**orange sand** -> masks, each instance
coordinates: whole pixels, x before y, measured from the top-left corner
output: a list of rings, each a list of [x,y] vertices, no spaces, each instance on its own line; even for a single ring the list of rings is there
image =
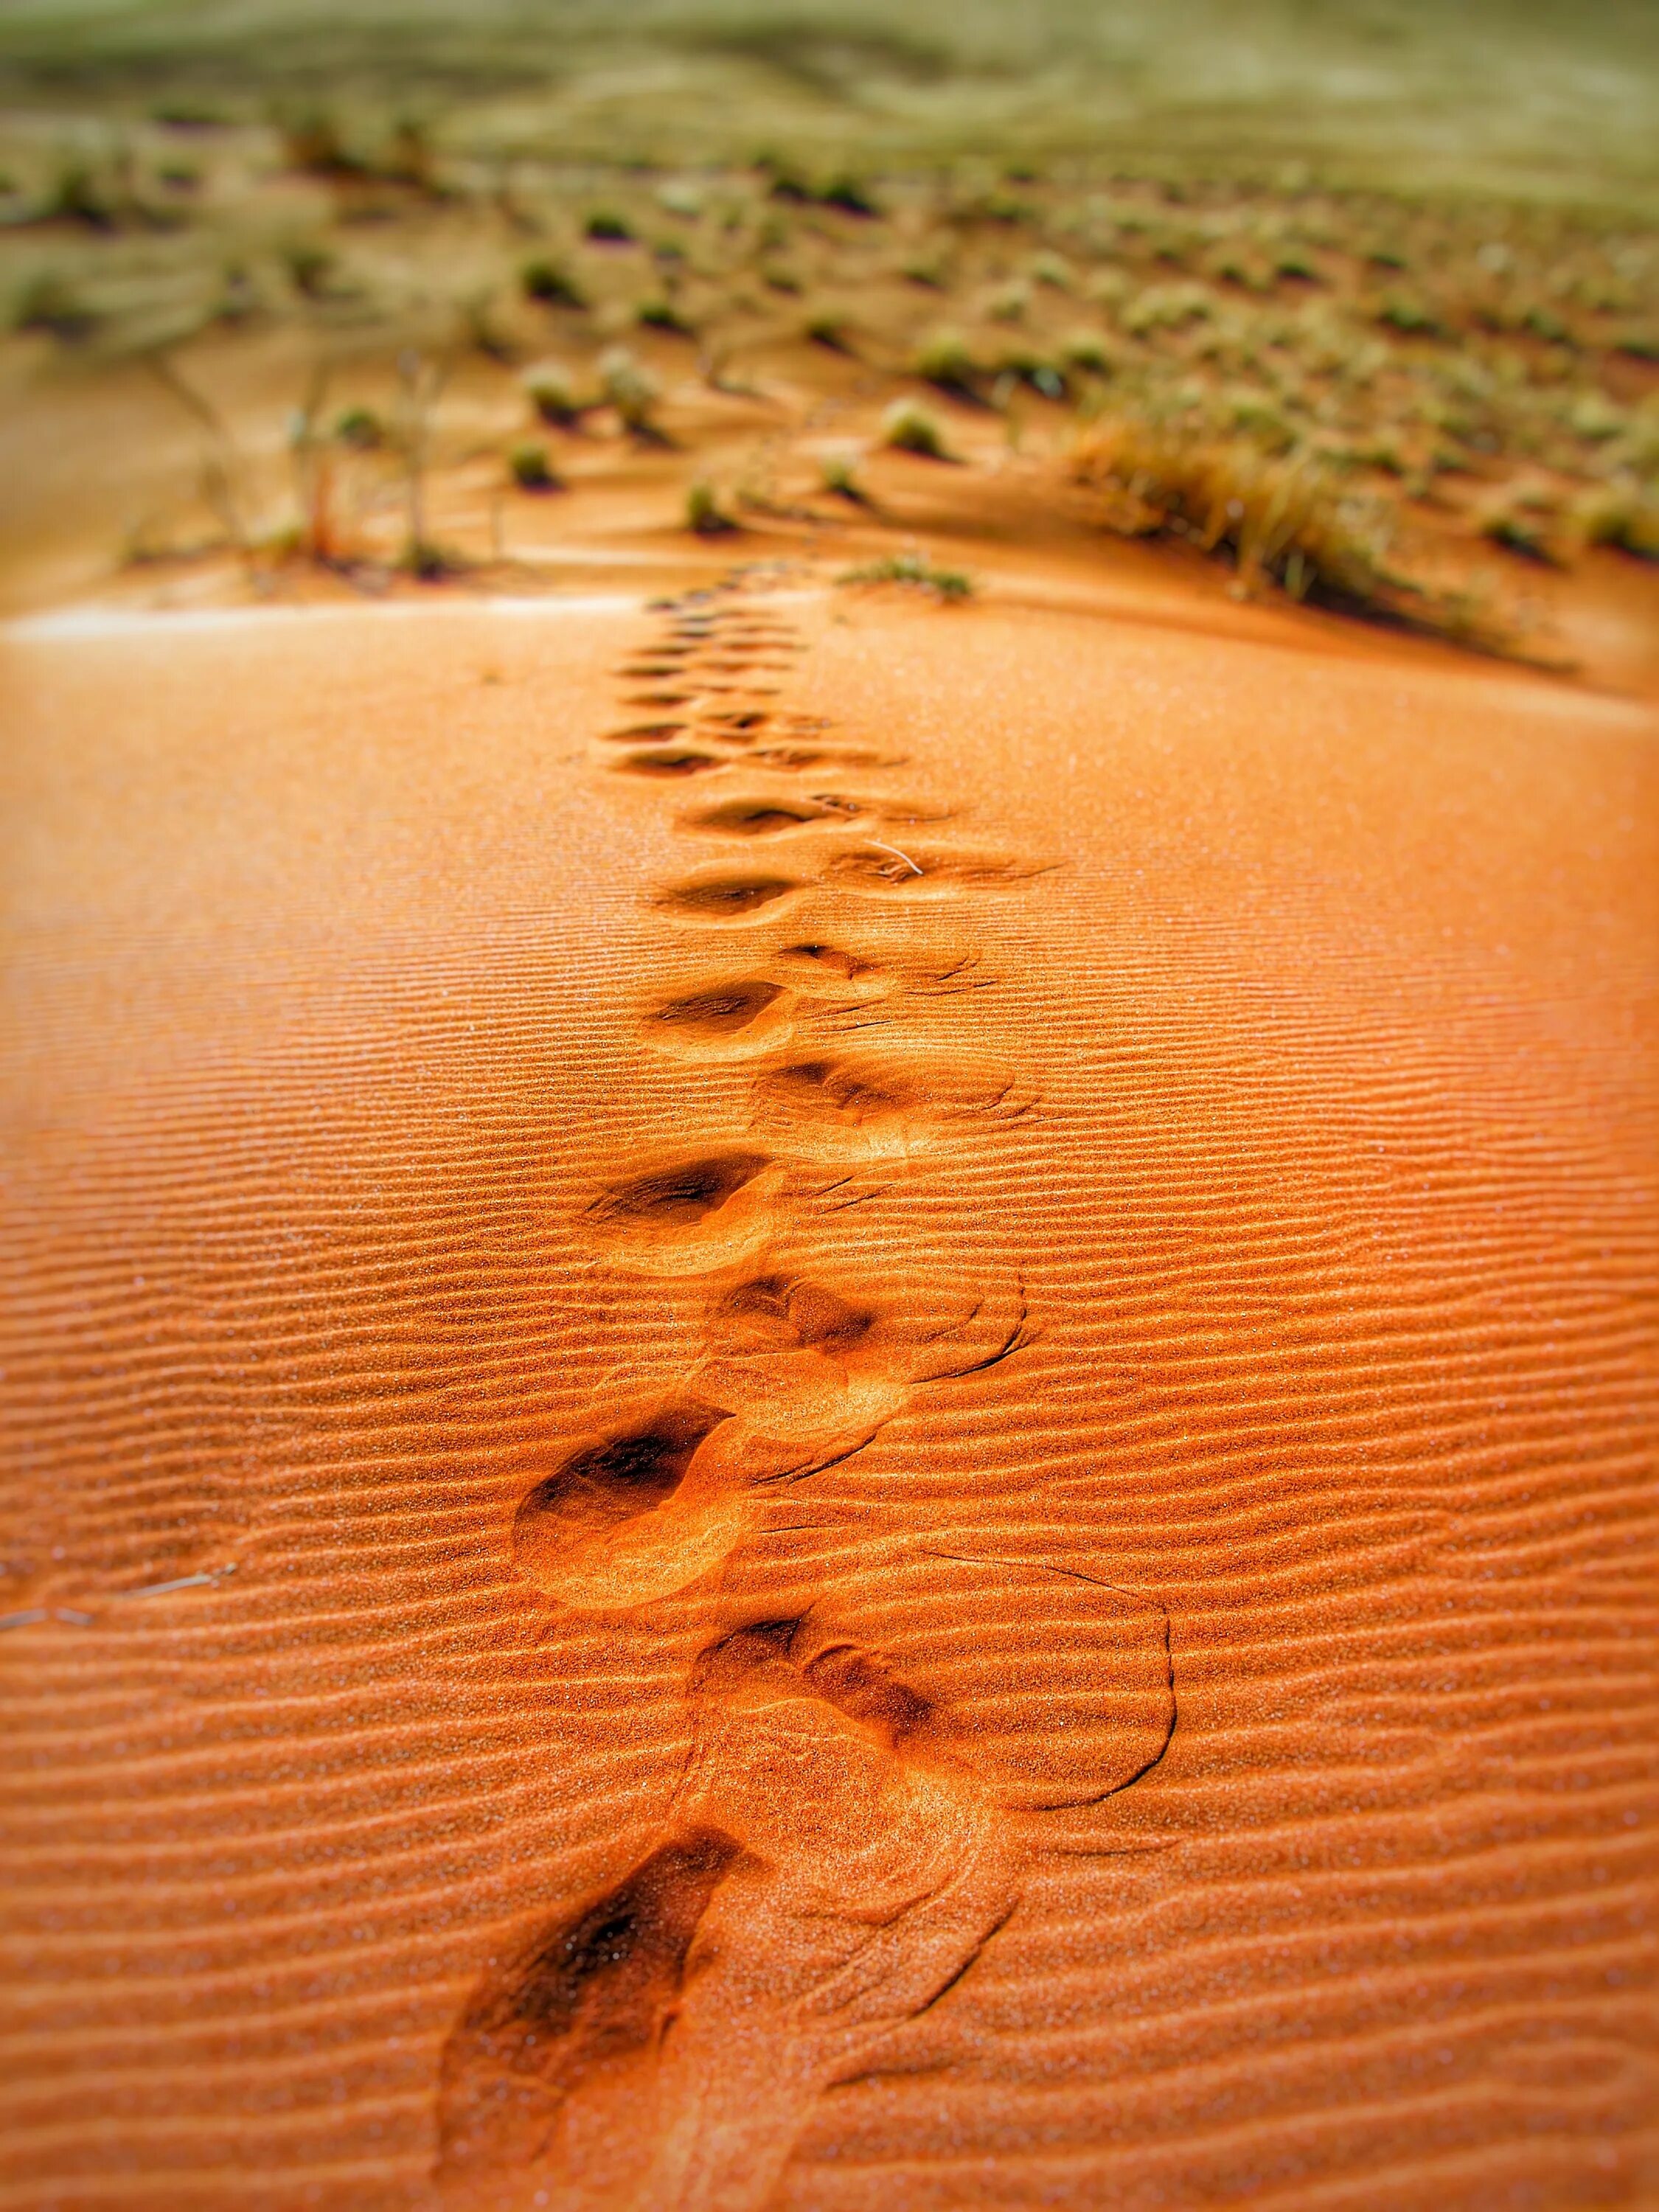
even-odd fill
[[[8,1589],[3,2206],[893,2212],[933,2207],[1553,2208],[1659,2203],[1655,1716],[1655,718],[1636,704],[1432,654],[1133,623],[1031,587],[966,610],[830,590],[804,568],[666,613],[616,599],[36,622],[6,642],[12,788]]]

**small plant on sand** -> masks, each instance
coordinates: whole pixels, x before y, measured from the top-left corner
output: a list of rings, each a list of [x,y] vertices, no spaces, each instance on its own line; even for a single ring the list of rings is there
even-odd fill
[[[853,351],[848,341],[845,318],[832,311],[821,311],[810,315],[804,326],[804,334],[809,341],[830,351],[845,354]]]
[[[526,395],[536,416],[547,425],[570,429],[578,424],[585,410],[578,398],[574,380],[568,369],[559,362],[540,363],[526,373],[524,381]]]
[[[733,532],[739,526],[725,508],[714,487],[706,480],[698,479],[688,488],[685,503],[686,526],[696,534],[706,537],[725,535]]]
[[[1500,492],[1479,516],[1479,531],[1488,541],[1516,556],[1549,567],[1565,567],[1568,557],[1561,531],[1562,517],[1557,502],[1547,493],[1535,487],[1510,487]]]
[[[901,398],[894,403],[882,417],[881,441],[890,448],[935,460],[949,460],[954,458],[945,446],[943,431],[937,417],[915,400]]]
[[[292,171],[322,179],[340,180],[361,178],[365,173],[365,162],[349,147],[337,118],[325,110],[313,110],[287,118],[278,125],[284,167]]]
[[[562,481],[552,466],[545,446],[535,441],[526,441],[514,447],[508,456],[508,466],[513,481],[520,489],[533,493],[546,493],[563,489]]]
[[[655,416],[660,397],[660,386],[655,377],[623,346],[607,349],[597,364],[605,402],[614,410],[623,429],[638,439],[659,443],[667,442]]]
[[[1659,561],[1659,490],[1626,479],[1596,488],[1582,499],[1573,518],[1582,542],[1587,546],[1605,545],[1650,562]]]
[[[933,331],[918,347],[914,363],[915,374],[942,390],[963,396],[973,396],[980,368],[962,331],[951,327]]]
[[[695,336],[694,329],[673,300],[663,295],[641,302],[635,311],[635,319],[640,326],[684,337]]]
[[[386,427],[381,419],[373,410],[362,405],[354,405],[343,410],[334,421],[331,435],[338,443],[356,450],[366,452],[378,449],[386,443]]]
[[[587,218],[584,228],[584,234],[591,241],[602,244],[632,244],[635,236],[633,228],[625,217],[615,210],[601,209],[592,211]]]
[[[923,590],[941,601],[959,603],[971,597],[975,588],[972,579],[966,572],[942,568],[933,563],[916,550],[886,556],[844,572],[838,580],[844,584],[895,584]]]
[[[586,305],[586,297],[570,273],[559,262],[539,257],[525,264],[520,270],[520,285],[526,297],[541,305],[580,309]]]
[[[842,172],[830,177],[816,196],[820,204],[864,217],[875,218],[882,210],[865,182],[852,173]]]
[[[866,506],[871,503],[868,494],[857,477],[858,454],[851,449],[839,449],[823,454],[819,460],[820,483],[827,493],[854,504]]]

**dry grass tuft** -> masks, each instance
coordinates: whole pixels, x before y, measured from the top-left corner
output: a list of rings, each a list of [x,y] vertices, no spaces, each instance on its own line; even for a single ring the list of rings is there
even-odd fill
[[[972,577],[963,571],[950,569],[933,564],[917,550],[887,556],[844,572],[837,580],[847,585],[896,584],[922,590],[943,602],[961,603],[972,596],[975,588]]]
[[[1129,416],[1097,423],[1079,435],[1072,459],[1073,478],[1107,495],[1103,520],[1125,535],[1177,537],[1205,553],[1231,558],[1245,592],[1274,586],[1297,600],[1450,639],[1480,649],[1513,654],[1515,638],[1490,620],[1469,594],[1434,589],[1403,573],[1391,560],[1394,515],[1379,500],[1350,490],[1311,456],[1272,457],[1241,441],[1222,441]]]

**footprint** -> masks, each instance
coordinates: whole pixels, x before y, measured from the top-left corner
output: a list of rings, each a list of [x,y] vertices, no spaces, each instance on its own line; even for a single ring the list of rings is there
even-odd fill
[[[650,1273],[675,1276],[700,1273],[743,1260],[763,1244],[771,1229],[771,1203],[784,1181],[784,1170],[758,1150],[731,1149],[676,1158],[611,1184],[589,1207],[587,1218],[596,1235],[629,1264]]]
[[[546,1929],[482,1978],[444,2048],[438,2106],[438,2182],[447,2195],[480,2186],[496,2202],[491,2182],[502,2172],[546,2164],[562,2175],[586,2179],[593,2204],[628,2203],[652,2160],[659,2131],[650,2108],[653,2077],[685,1990],[688,1955],[711,1898],[739,1856],[738,1845],[714,1832],[684,1832],[650,1853],[620,1881]],[[573,2115],[570,2100],[580,2091],[591,2109]]]
[[[705,1322],[703,1357],[692,1376],[696,1393],[727,1407],[757,1435],[782,1442],[811,1439],[824,1455],[843,1455],[852,1440],[867,1440],[919,1387],[988,1370],[1028,1342],[1024,1296],[1017,1282],[990,1296],[938,1284],[908,1297],[902,1311],[858,1283],[819,1268],[808,1274],[772,1267],[744,1279],[714,1299]]]
[[[864,847],[836,854],[824,866],[822,879],[860,894],[884,897],[915,898],[969,889],[1006,888],[1046,872],[1042,866],[1003,855],[961,852],[903,842],[902,848],[870,840]]]
[[[1161,1607],[1068,1563],[984,1555],[935,1541],[859,1545],[849,1565],[805,1554],[811,1532],[781,1538],[795,1553],[758,1559],[728,1591],[690,1674],[692,1748],[662,1837],[623,1878],[563,1912],[481,1978],[446,2046],[440,2104],[440,2183],[475,2186],[469,2204],[520,2203],[543,2175],[565,2203],[629,2212],[756,2212],[768,2202],[816,2096],[868,2065],[872,2051],[960,1981],[1018,1905],[1030,1856],[1056,1814],[1100,1803],[1157,1765],[1174,1728],[1167,1619]]]
[[[685,879],[659,894],[653,903],[670,916],[703,924],[746,923],[805,889],[798,879],[761,873],[723,873]]]
[[[720,1393],[755,1433],[781,1441],[811,1439],[824,1455],[840,1456],[869,1439],[905,1402],[918,1348],[870,1303],[855,1299],[823,1283],[772,1272],[750,1279],[720,1297],[707,1323],[705,1358],[694,1372],[694,1388]]]
[[[1004,1122],[1022,1117],[1033,1103],[1007,1072],[992,1065],[829,1054],[788,1061],[757,1078],[753,1094],[754,1127],[794,1150],[815,1157],[895,1159],[910,1157],[937,1143],[949,1124],[993,1120]]]
[[[730,838],[750,838],[773,836],[840,820],[836,810],[816,799],[732,799],[715,806],[681,817],[681,827],[694,833]]]
[[[751,1057],[775,1048],[790,1035],[795,998],[781,984],[749,975],[667,998],[654,1005],[644,1017],[643,1027],[648,1042],[677,1057],[703,1060],[731,1060]]]
[[[669,720],[636,723],[604,733],[602,742],[623,744],[657,744],[684,737],[688,726],[684,721]]]
[[[928,1537],[859,1553],[858,1564],[826,1581],[820,1564],[790,1634],[790,1659],[820,1693],[871,1725],[901,1718],[900,1742],[907,1755],[967,1783],[982,1801],[1020,1814],[1064,1814],[1100,1803],[1138,1780],[1160,1760],[1173,1735],[1176,1711],[1166,1612],[1154,1599],[1116,1587],[1070,1561],[994,1556],[981,1545]],[[790,1612],[773,1577],[763,1599],[769,1626]]]
[[[684,1588],[720,1565],[740,1540],[752,1516],[754,1486],[769,1464],[754,1458],[751,1441],[725,1409],[690,1400],[667,1407],[575,1452],[526,1493],[515,1515],[512,1539],[514,1569],[532,1586],[581,1612],[629,1612]]]
[[[891,972],[878,961],[826,942],[809,941],[787,947],[772,956],[768,966],[774,974],[784,975],[793,988],[804,994],[821,998],[842,998],[851,992],[862,997],[881,994],[891,987]]]
[[[865,749],[782,744],[756,749],[749,757],[751,762],[777,772],[793,773],[830,768],[886,768],[904,765],[908,757],[881,755]]]
[[[690,748],[665,748],[653,750],[642,750],[629,753],[612,764],[618,772],[658,778],[673,778],[714,772],[732,765],[726,758]]]
[[[580,1447],[527,1492],[515,1514],[511,1536],[514,1569],[528,1584],[578,1613],[626,1613],[681,1592],[721,1566],[754,1530],[767,1487],[806,1477],[847,1455],[874,1433],[874,1419],[851,1432],[799,1422],[793,1432],[743,1417],[708,1400],[696,1375],[690,1396]]]
[[[730,742],[743,742],[767,726],[774,717],[762,710],[732,710],[707,714],[702,719],[725,735]]]

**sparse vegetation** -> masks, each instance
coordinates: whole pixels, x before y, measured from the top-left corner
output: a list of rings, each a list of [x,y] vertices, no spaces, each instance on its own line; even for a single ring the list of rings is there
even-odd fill
[[[562,481],[551,465],[546,446],[532,441],[526,441],[514,446],[508,457],[509,471],[513,481],[520,489],[533,493],[546,493],[562,489]]]
[[[1493,650],[1510,650],[1515,642],[1466,592],[1437,591],[1408,575],[1393,559],[1394,519],[1383,502],[1344,486],[1312,457],[1286,459],[1267,456],[1244,444],[1206,442],[1144,419],[1127,417],[1098,426],[1080,440],[1073,461],[1076,479],[1106,494],[1100,520],[1125,535],[1176,535],[1200,552],[1229,557],[1246,592],[1276,585],[1291,597]]]
[[[697,479],[688,488],[685,502],[685,520],[688,529],[699,536],[707,537],[729,534],[739,527],[723,504],[714,487],[706,480]]]
[[[844,572],[838,580],[848,585],[896,584],[925,591],[943,602],[962,602],[973,595],[975,586],[968,573],[936,565],[918,551],[908,551],[888,556]]]
[[[936,416],[914,399],[902,398],[890,404],[881,420],[881,441],[890,448],[928,459],[943,461],[955,459],[945,445],[943,429]]]
[[[858,453],[850,450],[835,450],[822,455],[818,464],[821,485],[825,491],[850,503],[860,505],[870,505],[869,495],[858,478]]]
[[[544,258],[537,258],[524,264],[520,273],[520,286],[526,297],[544,306],[580,309],[586,305],[586,296],[568,271],[561,263]]]
[[[615,412],[623,428],[635,438],[652,442],[665,442],[656,414],[660,398],[660,386],[656,379],[627,348],[615,347],[602,355],[597,366],[604,400]]]
[[[526,372],[524,380],[526,395],[536,416],[547,425],[568,429],[578,426],[585,410],[578,397],[575,380],[563,364],[544,362]]]
[[[1012,105],[1038,134],[1085,110],[1032,69],[1057,0],[996,23],[1004,74],[981,72],[953,111],[984,0],[871,46],[799,39],[801,0],[760,26],[739,10],[657,52],[665,81],[695,52],[696,97],[676,79],[633,143],[610,89],[603,145],[574,103],[598,52],[637,52],[637,27],[609,17],[547,77],[541,51],[504,21],[468,28],[477,53],[514,52],[515,101],[559,125],[500,137],[418,26],[398,33],[434,73],[369,89],[363,74],[289,58],[252,107],[235,95],[230,60],[207,106],[154,61],[176,32],[179,0],[147,0],[143,96],[113,92],[133,32],[112,21],[66,73],[40,9],[0,29],[0,60],[39,71],[40,120],[0,126],[8,191],[0,245],[9,323],[40,357],[74,348],[76,374],[215,331],[228,348],[302,332],[314,358],[421,356],[461,367],[477,388],[552,345],[569,359],[527,369],[483,443],[499,477],[517,405],[526,441],[604,422],[643,446],[665,446],[662,388],[694,337],[702,390],[767,412],[755,478],[734,470],[733,512],[790,526],[808,486],[853,504],[866,498],[851,453],[816,458],[830,423],[872,447],[948,460],[947,421],[905,386],[1004,411],[1009,484],[1045,498],[1068,465],[1109,526],[1184,541],[1235,567],[1240,584],[1473,636],[1483,620],[1432,580],[1469,568],[1535,594],[1548,580],[1516,565],[1571,562],[1598,546],[1650,560],[1659,542],[1659,246],[1634,185],[1659,131],[1631,139],[1591,212],[1571,213],[1522,163],[1480,197],[1435,199],[1415,169],[1411,197],[1333,185],[1336,159],[1315,153],[1295,179],[1274,158],[1197,159],[1176,25],[1116,27],[1173,101],[1156,131],[1115,128],[1111,170],[987,135],[1001,85],[1044,83],[1046,106]],[[307,427],[306,464],[337,537],[347,494],[386,510],[398,475],[428,471],[423,440],[386,401]],[[795,125],[757,129],[749,100],[763,72],[776,100],[811,83]],[[1376,0],[1419,52],[1440,51],[1425,0]],[[1258,105],[1250,143],[1291,146],[1303,121]],[[877,128],[852,88],[866,70],[892,76]],[[1066,49],[1079,86],[1099,64],[1087,27]],[[1310,52],[1343,44],[1334,15],[1305,30]],[[222,0],[194,8],[229,56]],[[1543,141],[1558,181],[1571,162],[1555,123]],[[1060,408],[1075,410],[1082,437],[1073,465]],[[1510,112],[1504,144],[1522,143],[1526,119]],[[1242,509],[1218,526],[1212,493]],[[769,136],[788,156],[750,158]]]

